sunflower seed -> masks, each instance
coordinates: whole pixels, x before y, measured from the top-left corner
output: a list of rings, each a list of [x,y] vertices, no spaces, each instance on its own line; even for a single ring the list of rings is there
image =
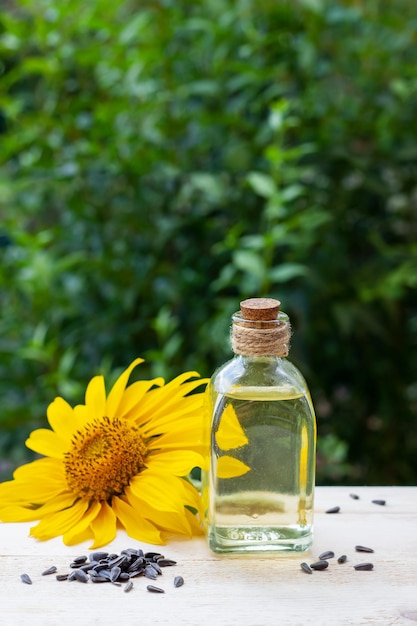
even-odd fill
[[[184,580],[182,576],[176,576],[174,579],[174,585],[176,588],[180,587],[184,585]]]
[[[106,559],[109,555],[109,553],[107,552],[95,552],[90,555],[90,561],[100,562],[102,559]]]
[[[375,551],[371,548],[359,545],[357,545],[356,547],[355,545],[355,550],[359,552],[373,553]]]
[[[130,564],[127,570],[129,572],[133,572],[138,570],[147,563],[144,557],[138,557]]]
[[[133,577],[143,576],[144,574],[144,569],[139,569],[141,570],[138,570],[131,572],[128,573],[129,578],[135,578]]]
[[[42,572],[42,576],[44,576],[52,574],[57,572],[57,567],[55,566],[50,566],[50,567]]]
[[[84,564],[87,560],[87,556],[84,555],[74,558],[71,564],[70,562],[70,567],[73,568],[77,568]]]
[[[149,565],[158,573],[156,574],[162,575],[162,570],[158,563],[157,562],[153,562]]]
[[[100,575],[92,575],[91,574],[90,579],[93,583],[105,583],[109,582],[109,579]]]
[[[322,560],[327,560],[333,558],[334,558],[335,554],[333,551],[326,551],[319,555],[319,559]]]
[[[383,506],[387,503],[385,502],[387,501],[383,500],[375,499],[377,500],[372,500],[372,503]]]
[[[311,564],[310,563],[310,568],[316,570],[323,570],[327,568],[329,564],[327,560],[320,560],[316,562]]]
[[[78,581],[83,583],[87,583],[89,579],[89,576],[83,571],[78,569],[73,572],[74,576],[74,579]]]
[[[364,563],[361,563],[354,566],[354,569],[360,571],[368,571],[373,570],[374,565],[372,563],[368,562]]]
[[[32,583],[32,581],[30,577],[27,573],[22,573],[20,577],[23,583],[31,585]]]
[[[153,559],[155,557],[160,558],[164,558],[164,555],[160,554],[162,553],[152,552],[147,552],[144,554],[145,558],[149,559]]]
[[[148,591],[156,593],[165,593],[165,592],[162,588],[152,585],[148,585],[147,588]]]
[[[144,572],[145,577],[155,580],[158,576],[158,574],[156,570],[150,564],[145,567]]]
[[[65,581],[67,580],[69,575],[67,574],[57,574],[56,577],[57,581]]]
[[[332,514],[338,513],[340,511],[340,507],[339,506],[335,506],[335,507],[330,508],[325,511],[325,513]]]
[[[121,573],[121,569],[119,566],[115,566],[111,569],[110,574],[110,581],[113,582],[117,581]]]
[[[303,562],[302,561],[301,565],[300,565],[302,570],[308,574],[312,574],[313,572],[309,565],[307,563]]]
[[[124,592],[126,592],[126,593],[130,591],[133,587],[133,583],[134,582],[130,581],[124,586]]]
[[[160,567],[167,567],[176,565],[177,563],[176,561],[164,558],[162,558],[157,561],[157,562]]]
[[[107,562],[108,566],[110,569],[115,566],[117,566],[121,567],[121,566],[129,561],[129,557],[126,555],[121,555],[119,556],[117,555],[113,558],[108,560]]]
[[[341,555],[337,560],[339,564],[345,563],[347,559],[347,556],[345,555]]]
[[[360,500],[359,495],[352,493],[350,494],[349,494],[351,498],[355,500],[359,500],[359,498]]]
[[[108,563],[106,562],[98,562],[96,565],[92,564],[91,566],[94,571],[98,573],[105,570],[108,570]]]
[[[125,555],[129,557],[135,557],[139,556],[138,554],[138,550],[133,548],[128,548],[130,549],[125,549],[121,551],[120,555]],[[142,550],[141,552],[143,553]]]

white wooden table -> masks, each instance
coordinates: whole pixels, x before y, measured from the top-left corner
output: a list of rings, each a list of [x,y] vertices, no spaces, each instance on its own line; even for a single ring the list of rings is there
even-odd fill
[[[134,587],[128,594],[115,585],[57,581],[55,575],[41,576],[41,571],[54,564],[61,573],[70,571],[69,564],[74,557],[88,553],[88,543],[66,548],[60,538],[40,543],[28,537],[29,524],[0,524],[0,626],[133,625],[230,626],[309,625],[410,625],[417,624],[417,487],[322,487],[316,489],[315,510],[315,538],[313,547],[309,552],[293,556],[219,558],[210,553],[203,538],[173,542],[155,549],[178,562],[176,566],[165,569],[155,584],[165,589],[165,594],[153,594],[145,590],[151,581],[142,577],[134,579]],[[333,550],[336,555],[326,570],[307,574],[300,569],[300,562],[313,563],[324,550]],[[155,548],[146,544],[139,544],[120,532],[115,541],[105,549],[117,553],[129,547]],[[366,561],[374,563],[373,571],[356,571],[352,565]],[[357,553],[354,548],[358,544],[374,548],[374,554]],[[176,589],[172,582],[175,575],[182,575],[186,584]],[[33,585],[23,584],[19,576],[25,572],[31,576]],[[326,509],[340,505],[340,513],[326,514]],[[373,505],[372,499],[386,499],[386,506]],[[347,554],[347,562],[339,565],[336,558],[342,554]],[[356,501],[348,495],[353,492],[361,497]]]

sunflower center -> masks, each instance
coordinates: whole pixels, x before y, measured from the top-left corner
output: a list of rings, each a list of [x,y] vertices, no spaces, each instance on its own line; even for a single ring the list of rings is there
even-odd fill
[[[107,501],[114,495],[120,495],[129,484],[131,479],[144,468],[147,451],[146,443],[137,428],[117,418],[104,417],[93,421],[82,430],[76,432],[71,443],[71,448],[65,455],[64,462],[67,482],[70,489],[78,496],[84,499],[99,501]]]

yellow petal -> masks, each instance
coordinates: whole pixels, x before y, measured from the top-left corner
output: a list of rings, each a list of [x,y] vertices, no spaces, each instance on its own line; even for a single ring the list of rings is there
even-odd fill
[[[92,415],[91,411],[88,406],[84,405],[76,405],[73,410],[74,419],[77,427],[74,426],[73,434],[78,430],[83,428],[95,418]],[[103,417],[103,415],[100,416]]]
[[[184,504],[195,509],[198,513],[202,514],[202,500],[200,495],[197,489],[191,484],[187,480],[183,479],[182,481],[184,492],[184,496],[183,498]]]
[[[118,409],[131,373],[136,366],[144,361],[143,359],[139,358],[133,361],[129,366],[119,377],[113,386],[108,396],[106,406],[106,415],[110,418],[115,417],[118,413]]]
[[[130,486],[125,489],[128,496],[131,491],[134,496],[147,504],[157,510],[162,510],[174,512],[180,510],[182,506],[181,493],[181,487],[179,480],[169,475],[159,474],[153,473],[149,470],[145,470],[131,480]]]
[[[301,450],[300,455],[299,478],[299,487],[303,494],[304,493],[307,485],[307,468],[309,448],[309,443],[308,439],[307,428],[303,426],[301,434]]]
[[[195,515],[186,509],[185,510],[185,514],[189,522],[191,529],[192,535],[195,536],[202,535],[204,534],[204,530],[201,522],[196,515]],[[202,518],[202,514],[200,518],[201,520]]]
[[[150,446],[157,449],[159,440],[173,443],[175,440],[182,441],[185,446],[193,449],[197,446],[201,446],[203,438],[203,422],[204,416],[202,407],[200,409],[189,414],[183,415],[176,413],[169,413],[158,420],[152,420],[141,426],[142,431],[144,436],[151,439]]]
[[[53,514],[62,510],[67,509],[73,506],[76,499],[76,497],[73,493],[66,491],[68,492],[63,492],[57,496],[56,496],[37,509],[38,519],[39,519],[50,514]]]
[[[162,544],[163,542],[160,531],[151,523],[144,518],[138,511],[118,497],[114,497],[112,500],[112,508],[118,519],[125,529],[128,535],[136,540],[158,545]]]
[[[126,388],[119,406],[118,413],[118,417],[124,417],[128,419],[133,419],[136,417],[140,417],[142,400],[144,396],[151,388],[161,386],[165,383],[163,378],[156,378],[150,380],[134,382]]]
[[[65,545],[73,545],[80,542],[80,536],[82,540],[91,538],[92,533],[89,528],[90,524],[97,516],[101,508],[101,502],[93,502],[89,508],[79,521],[71,526],[63,536],[63,541]]]
[[[102,502],[100,511],[94,520],[91,522],[90,527],[94,537],[94,541],[90,548],[91,549],[95,549],[108,544],[115,538],[117,530],[116,529],[116,523],[117,519],[115,514],[111,507],[106,502]]]
[[[38,480],[47,480],[52,482],[56,482],[65,480],[64,467],[62,461],[57,459],[46,457],[47,458],[42,458],[20,466],[15,470],[13,476],[16,481],[31,481],[35,482]]]
[[[105,415],[106,403],[106,397],[104,377],[100,375],[94,377],[89,383],[86,390],[85,399],[85,404],[89,412],[89,422],[96,418],[100,419]]]
[[[250,467],[245,464],[239,460],[232,457],[226,455],[219,458],[217,462],[217,478],[231,478],[241,476],[250,471]]]
[[[66,534],[63,536],[63,540],[64,544],[69,546],[88,541],[92,539],[93,534],[89,525],[88,527],[81,531],[77,533],[72,535],[71,539],[68,539]]]
[[[36,452],[42,455],[60,459],[62,459],[64,454],[68,448],[68,443],[60,438],[54,431],[46,429],[37,429],[30,434],[29,438],[25,442],[27,447]]]
[[[239,422],[233,407],[229,404],[225,409],[221,417],[219,428],[215,435],[217,444],[221,450],[229,450],[241,447],[247,444],[248,440]]]
[[[55,459],[47,458],[42,458],[21,466],[16,469],[13,476],[13,480],[5,482],[0,484],[0,506],[13,503],[25,505],[41,504],[67,489],[63,469],[62,462]]]
[[[173,411],[184,406],[184,397],[199,386],[206,383],[206,380],[202,379],[195,380],[188,383],[183,382],[191,377],[200,376],[195,372],[185,372],[162,387],[149,391],[143,399],[141,407],[141,413],[145,422],[148,419],[156,420],[157,418],[162,416],[163,420],[166,420],[167,416],[172,416]]]
[[[172,451],[164,451],[154,453],[147,458],[147,465],[151,471],[164,472],[178,476],[186,476],[193,468],[201,466],[202,460],[201,455],[194,451],[188,450],[176,450]]]
[[[15,505],[11,505],[0,509],[0,520],[3,522],[23,522],[34,521],[39,519],[39,509],[32,509],[21,506]]]
[[[89,502],[80,500],[64,510],[54,512],[46,516],[35,526],[30,529],[30,535],[40,540],[47,540],[56,536],[63,535],[68,532],[81,520],[89,506]]]
[[[56,513],[73,505],[75,498],[73,494],[65,493],[60,493],[43,505],[38,507],[34,507],[28,504],[27,506],[20,505],[12,506],[0,507],[0,519],[5,522],[14,522],[31,521],[40,519],[47,515]]]
[[[76,422],[72,407],[61,397],[57,397],[48,407],[47,412],[47,418],[51,427],[63,441],[70,441],[73,435],[74,431],[76,431],[79,426]]]
[[[165,533],[184,535],[191,537],[192,535],[192,530],[188,519],[185,513],[185,509],[179,513],[171,513],[163,512],[159,511],[156,520],[157,524],[161,529]]]
[[[23,482],[11,481],[0,486],[0,494],[1,506],[8,504],[19,504],[23,506],[41,505],[60,494],[65,490],[66,486],[61,484],[40,481],[34,482]]]
[[[186,535],[190,537],[192,533],[190,524],[188,518],[185,514],[186,509],[182,506],[176,511],[171,511],[156,509],[155,510],[149,502],[144,505],[142,500],[137,499],[132,492],[126,494],[126,501],[131,505],[134,510],[140,510],[144,518],[153,524],[164,533]]]

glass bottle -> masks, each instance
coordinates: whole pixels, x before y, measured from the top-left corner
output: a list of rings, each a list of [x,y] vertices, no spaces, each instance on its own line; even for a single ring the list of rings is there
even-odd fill
[[[308,550],[312,542],[315,463],[316,422],[311,398],[305,380],[299,371],[287,358],[291,331],[288,316],[279,310],[280,301],[269,298],[254,298],[241,302],[241,310],[232,317],[231,343],[235,356],[213,374],[206,391],[208,412],[205,435],[206,465],[202,474],[203,501],[205,506],[205,528],[210,549],[216,553],[295,552]]]

